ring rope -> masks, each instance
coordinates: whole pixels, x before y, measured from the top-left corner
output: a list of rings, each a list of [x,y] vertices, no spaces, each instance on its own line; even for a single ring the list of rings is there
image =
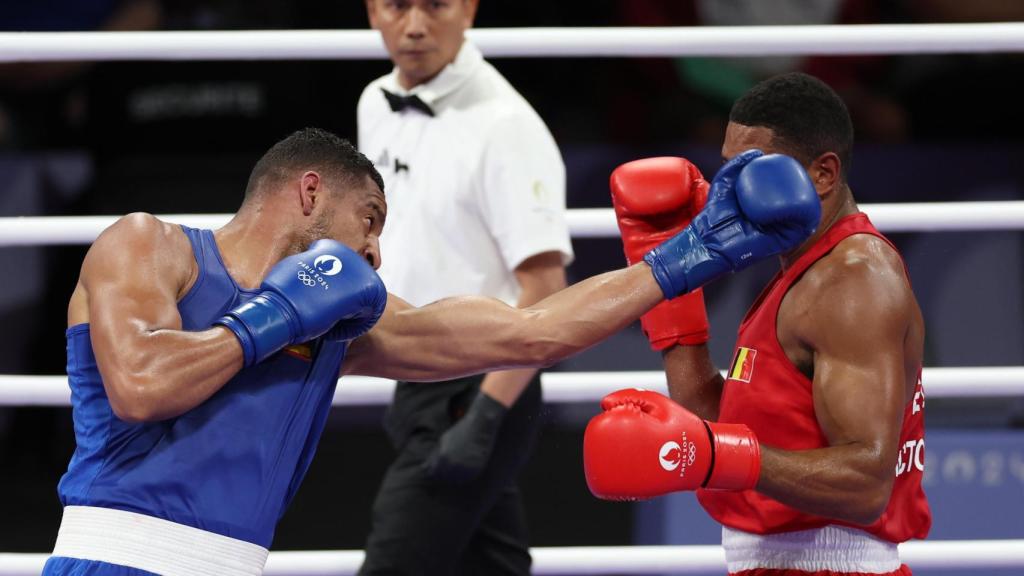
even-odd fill
[[[922,376],[928,398],[976,398],[1024,396],[1024,366],[1008,367],[965,367],[925,368]],[[609,372],[547,372],[542,374],[543,398],[546,403],[573,403],[596,402],[613,391],[628,387],[638,387],[667,393],[665,372],[659,371],[613,371]],[[70,392],[66,376],[0,375],[0,406],[70,406]],[[333,406],[362,405],[383,405],[391,402],[395,384],[393,380],[348,375],[340,380],[333,399]]]
[[[995,231],[1000,230],[1024,230],[1024,201],[987,201],[983,202],[949,202],[860,204],[860,209],[869,215],[876,226],[883,232]],[[33,216],[29,217],[0,217],[0,246],[89,244],[105,229],[115,222],[119,216]],[[608,208],[568,209],[567,219],[571,235],[577,238],[596,238],[619,237],[619,232],[613,210]],[[172,214],[159,216],[164,220],[201,228],[217,228],[223,226],[232,216],[228,214]]]
[[[679,574],[721,573],[725,567],[725,556],[722,547],[714,545],[688,545],[679,546],[538,547],[530,549],[533,560],[532,573],[538,575],[563,575],[662,574],[668,572]],[[1024,540],[966,540],[962,541],[912,541],[900,545],[900,559],[915,569],[949,569],[954,568],[999,569],[1024,567]],[[290,551],[272,552],[269,556],[263,576],[346,576],[355,574],[365,556],[362,550],[337,550],[333,551]],[[0,576],[23,576],[38,575],[48,554],[0,553]]]
[[[501,28],[471,29],[466,33],[487,57],[617,57],[819,55],[1024,52],[1024,23],[996,23],[839,25],[700,27]],[[57,32],[17,32],[0,34],[0,62],[158,60],[382,59],[387,57],[378,32],[372,30],[275,30],[267,31]]]

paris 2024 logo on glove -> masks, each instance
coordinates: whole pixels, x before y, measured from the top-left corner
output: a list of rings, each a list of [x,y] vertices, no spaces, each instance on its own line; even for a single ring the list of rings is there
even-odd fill
[[[319,285],[325,290],[329,289],[329,283],[325,277],[336,275],[341,272],[343,266],[341,260],[337,257],[329,254],[325,254],[317,257],[314,261],[312,267],[301,260],[298,264],[300,269],[297,274],[297,278],[308,287]]]
[[[660,449],[659,454],[659,462],[662,468],[667,471],[673,471],[679,468],[679,473],[680,477],[685,477],[686,471],[694,462],[697,448],[695,443],[687,440],[686,433],[684,433],[681,442],[671,441],[665,442]]]

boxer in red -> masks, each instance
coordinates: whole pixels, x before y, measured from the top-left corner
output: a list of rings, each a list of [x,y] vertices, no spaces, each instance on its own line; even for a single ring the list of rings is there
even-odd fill
[[[897,543],[926,536],[932,519],[921,485],[924,463],[922,365],[924,324],[901,256],[858,209],[847,182],[853,132],[848,112],[839,97],[823,83],[805,74],[787,74],[761,82],[733,105],[722,151],[725,160],[751,148],[793,156],[806,167],[821,203],[821,221],[815,234],[796,248],[781,255],[781,269],[750,308],[739,329],[734,358],[723,379],[706,350],[707,320],[699,289],[658,305],[641,320],[654,349],[663,351],[671,399],[650,391],[622,390],[607,396],[586,431],[584,453],[588,484],[597,497],[636,500],[681,490],[695,490],[702,505],[723,527],[723,545],[730,575],[911,574],[899,559]],[[684,160],[660,158],[632,162],[617,169],[611,179],[613,199],[628,260],[632,262],[662,238],[683,227],[700,212],[707,186],[697,169]]]

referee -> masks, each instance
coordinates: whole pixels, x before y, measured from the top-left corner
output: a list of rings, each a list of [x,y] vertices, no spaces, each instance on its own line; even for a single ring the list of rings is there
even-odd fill
[[[361,96],[357,112],[359,147],[375,164],[385,180],[389,207],[387,229],[380,239],[383,264],[379,272],[391,292],[418,306],[453,295],[476,294],[499,298],[512,305],[527,306],[566,286],[564,268],[573,257],[565,215],[565,169],[557,146],[539,115],[464,36],[476,13],[477,0],[366,0],[370,24],[380,31],[395,69],[367,85]],[[530,574],[526,523],[516,481],[539,432],[541,400],[539,378],[535,370],[513,370],[429,385],[399,382],[384,425],[398,453],[375,498],[362,575]]]

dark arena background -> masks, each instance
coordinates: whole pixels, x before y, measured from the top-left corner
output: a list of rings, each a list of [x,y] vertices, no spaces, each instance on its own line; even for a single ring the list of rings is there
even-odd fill
[[[802,69],[823,78],[845,98],[854,120],[857,139],[850,181],[858,203],[1024,201],[1024,106],[1018,84],[1024,73],[1024,56],[1018,52],[916,55],[742,58],[490,58],[544,118],[560,148],[568,171],[568,208],[609,208],[608,175],[617,164],[644,156],[688,156],[707,174],[715,173],[730,103],[754,82],[773,73]],[[363,86],[392,67],[386,60],[324,60],[306,61],[57,62],[0,64],[0,213],[2,217],[116,215],[139,211],[161,214],[229,213],[238,209],[252,163],[275,141],[306,125],[323,127],[355,141],[355,106]],[[889,233],[905,258],[927,323],[925,391],[929,368],[1024,367],[1024,235],[1015,229]],[[1024,539],[1024,398],[1019,394],[963,395],[928,399],[925,486],[935,517],[930,540]],[[599,405],[589,401],[546,404],[544,433],[521,482],[534,547],[718,544],[721,532],[687,492],[636,504],[599,501],[588,492],[582,470],[582,430]],[[5,31],[366,29],[365,6],[357,0],[275,2],[266,0],[56,0],[0,3],[0,28]],[[277,530],[274,551],[362,549],[376,487],[394,453],[381,431],[382,405],[335,407],[307,479]],[[0,574],[11,574],[12,553],[48,553],[52,548],[62,513],[55,487],[75,447],[70,408],[0,403]],[[87,245],[2,245],[0,251],[0,375],[64,375],[66,309]],[[747,10],[765,19],[712,24],[815,24],[1008,22],[1024,20],[1024,4],[999,1],[778,1],[776,10]],[[505,2],[481,0],[475,27],[702,26],[702,5],[716,0]],[[727,367],[739,318],[777,266],[770,261],[706,289],[715,363]],[[661,370],[661,360],[635,325],[597,347],[549,369],[553,372]],[[571,282],[623,265],[618,238],[574,238],[576,260],[569,270]],[[1015,567],[914,569],[916,574],[1021,574],[1024,564]],[[812,4],[840,4],[829,21],[807,21]],[[960,385],[968,389],[976,377],[965,369]]]

